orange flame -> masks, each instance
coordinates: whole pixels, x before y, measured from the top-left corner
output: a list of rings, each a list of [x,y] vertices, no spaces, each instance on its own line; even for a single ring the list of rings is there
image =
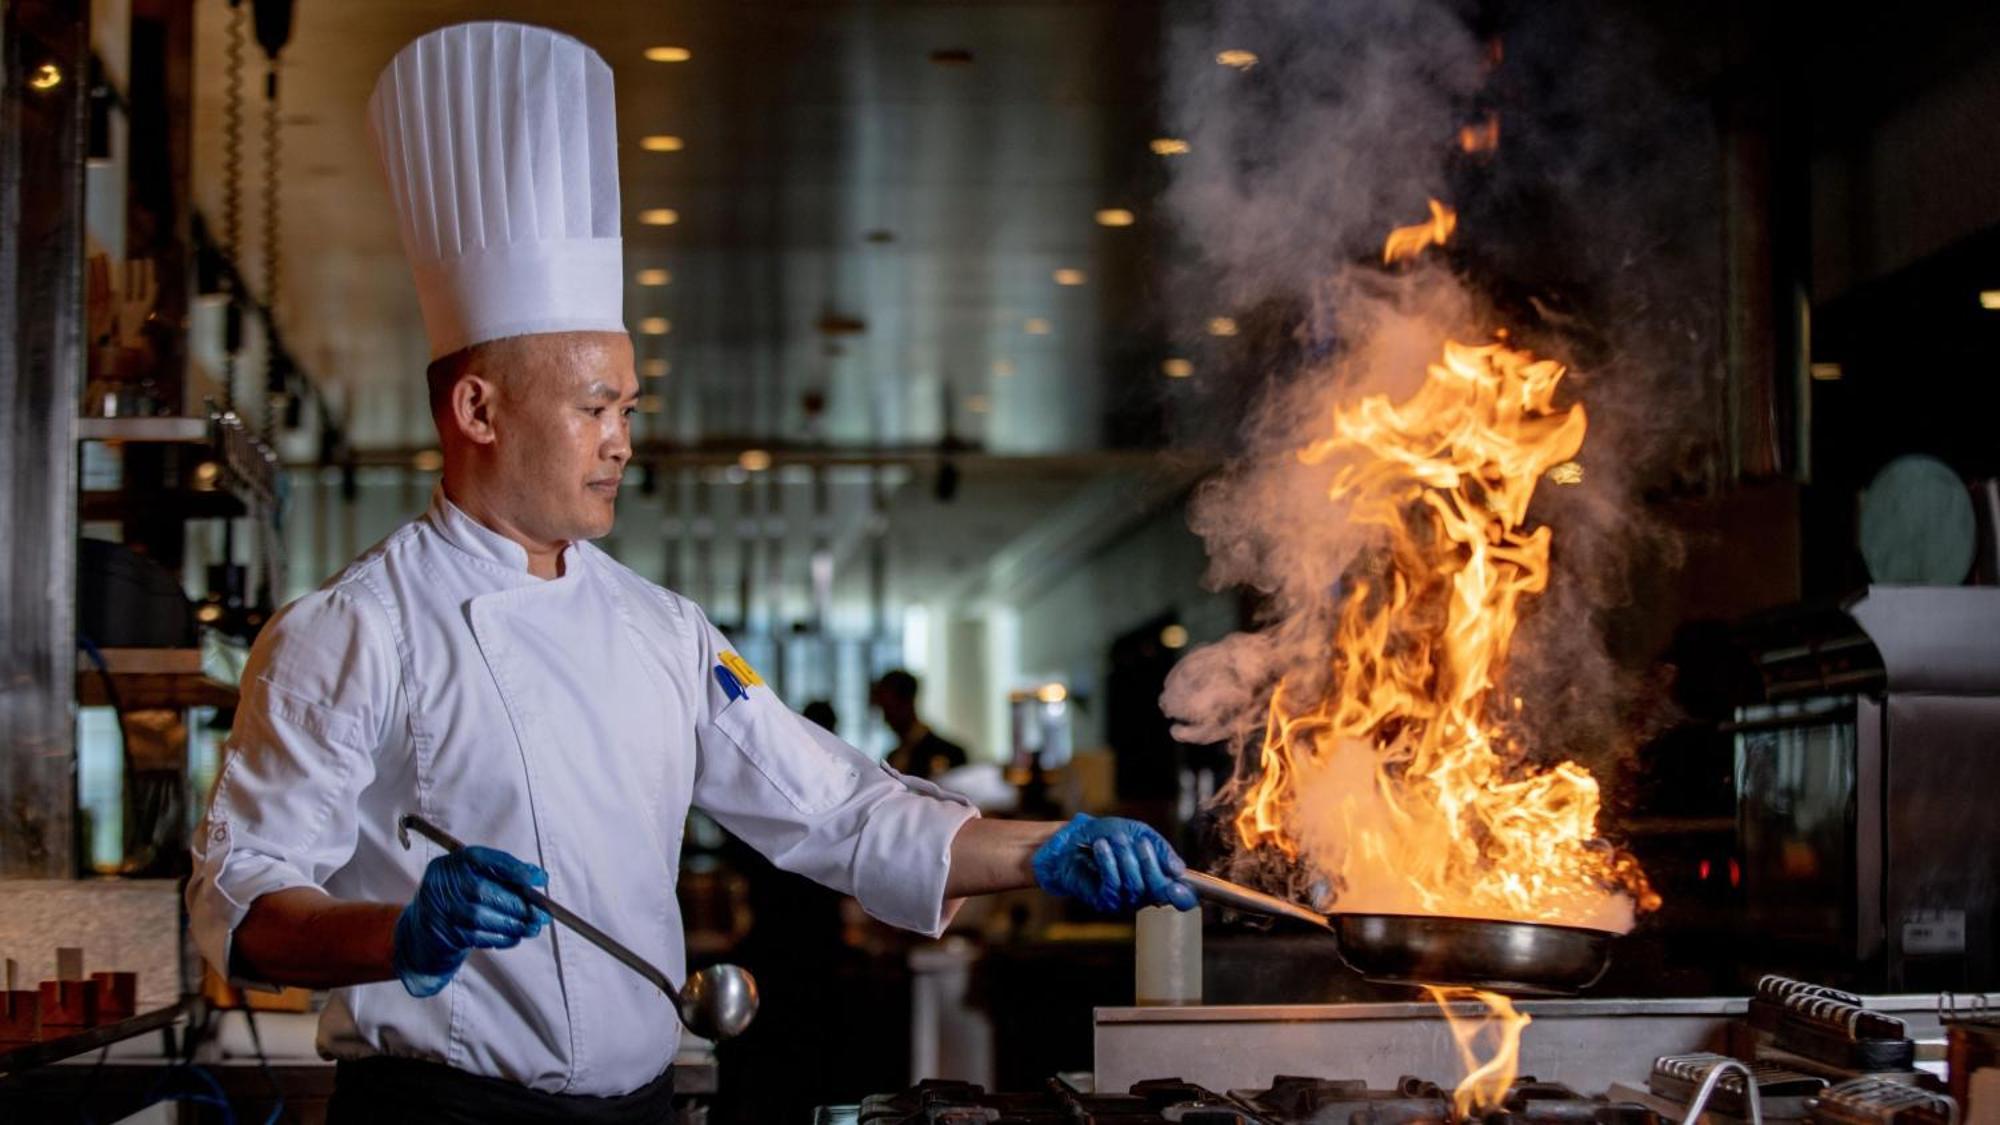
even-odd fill
[[[1502,1106],[1518,1072],[1521,1034],[1533,1018],[1517,1011],[1505,996],[1467,988],[1449,988],[1425,986],[1445,1017],[1466,1073],[1453,1092],[1454,1117],[1461,1122]],[[1485,1016],[1467,1019],[1453,1011],[1454,1002],[1477,1002],[1486,1008]],[[1491,1053],[1483,1062],[1479,1057],[1482,1038],[1491,1042]]]
[[[1416,256],[1430,245],[1444,245],[1455,229],[1457,221],[1457,213],[1434,198],[1427,202],[1432,216],[1428,221],[1393,229],[1385,242],[1383,253],[1384,264]]]
[[[1500,120],[1498,114],[1489,114],[1484,121],[1461,126],[1458,135],[1458,141],[1461,151],[1469,154],[1488,153],[1497,150],[1500,137]]]
[[[1621,931],[1658,902],[1634,859],[1597,837],[1599,789],[1590,771],[1571,761],[1535,768],[1515,734],[1528,717],[1493,696],[1503,677],[1522,600],[1544,590],[1549,578],[1550,528],[1524,526],[1538,479],[1577,455],[1587,428],[1583,406],[1555,404],[1564,366],[1497,343],[1476,347],[1448,341],[1421,388],[1400,404],[1379,393],[1334,411],[1330,435],[1298,451],[1301,463],[1334,467],[1330,494],[1349,520],[1380,529],[1384,550],[1349,569],[1333,641],[1331,686],[1321,698],[1298,699],[1282,680],[1271,697],[1258,775],[1244,783],[1234,824],[1245,849],[1274,848],[1320,875],[1341,910],[1378,913],[1426,913],[1560,923]]]

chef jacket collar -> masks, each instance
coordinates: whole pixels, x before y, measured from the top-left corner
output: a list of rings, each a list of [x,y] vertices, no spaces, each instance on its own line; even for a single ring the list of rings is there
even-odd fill
[[[530,578],[527,552],[519,543],[479,522],[448,500],[441,482],[434,487],[431,505],[426,517],[447,543],[478,560]],[[563,578],[573,574],[577,562],[576,543],[572,542],[563,548],[560,558]]]

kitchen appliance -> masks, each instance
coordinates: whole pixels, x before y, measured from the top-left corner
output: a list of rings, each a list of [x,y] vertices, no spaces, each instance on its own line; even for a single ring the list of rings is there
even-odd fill
[[[1750,998],[1683,1000],[1526,1000],[1518,1008],[1534,1018],[1521,1037],[1520,1072],[1496,1107],[1476,1114],[1483,1125],[1757,1125],[1956,1125],[1959,1107],[1935,1076],[1914,1069],[1854,1070],[1843,1063],[1903,1063],[1902,1047],[1937,1038],[1943,1029],[1935,996],[1861,997],[1773,976]],[[1052,1077],[1035,1090],[998,1094],[969,1083],[936,1081],[815,1112],[816,1125],[896,1125],[1180,1122],[1191,1125],[1439,1125],[1456,1120],[1450,1085],[1465,1069],[1437,1005],[1425,1003],[1228,1007],[1098,1009],[1094,1073]],[[1959,998],[1959,1009],[1972,1012],[1991,997]],[[1454,1015],[1478,1017],[1478,1004],[1453,1004]]]
[[[1990,815],[1985,798],[2000,786],[2000,588],[1875,587],[1846,608],[1799,611],[1750,623],[1739,631],[1739,645],[1757,669],[1761,699],[1738,707],[1729,729],[1734,745],[1746,934],[1745,969],[1808,976],[1852,989],[1876,991],[1977,990],[2000,987],[2000,819]]]

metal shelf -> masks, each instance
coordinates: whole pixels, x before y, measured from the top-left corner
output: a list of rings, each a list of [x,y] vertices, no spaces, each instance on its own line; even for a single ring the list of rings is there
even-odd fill
[[[0,1050],[0,1077],[18,1074],[96,1050],[114,1043],[169,1026],[187,1012],[188,1002],[183,1000],[166,1007],[139,1014],[124,1020],[85,1029],[73,1034]]]
[[[205,417],[167,416],[163,417],[82,417],[77,420],[76,431],[77,440],[140,443],[206,443],[211,435],[211,422]]]

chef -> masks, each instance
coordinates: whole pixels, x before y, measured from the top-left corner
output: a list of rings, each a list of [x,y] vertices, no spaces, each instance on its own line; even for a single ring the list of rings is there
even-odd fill
[[[337,1062],[332,1121],[664,1121],[679,1027],[667,1000],[636,974],[522,901],[521,886],[538,886],[681,980],[686,956],[675,886],[684,821],[697,806],[780,866],[850,895],[881,921],[937,936],[963,896],[1036,885],[1117,912],[1160,901],[1192,908],[1180,861],[1159,835],[1137,822],[1079,817],[1065,825],[982,820],[966,802],[881,766],[788,710],[693,603],[634,574],[588,542],[610,532],[638,389],[623,313],[612,72],[596,53],[567,36],[513,23],[475,23],[435,30],[405,47],[379,78],[368,111],[430,340],[429,394],[445,464],[431,507],[269,623],[249,658],[232,739],[196,843],[187,899],[193,933],[207,961],[238,982],[331,989],[318,1047]],[[411,811],[480,846],[459,854],[398,844],[396,820]]]

